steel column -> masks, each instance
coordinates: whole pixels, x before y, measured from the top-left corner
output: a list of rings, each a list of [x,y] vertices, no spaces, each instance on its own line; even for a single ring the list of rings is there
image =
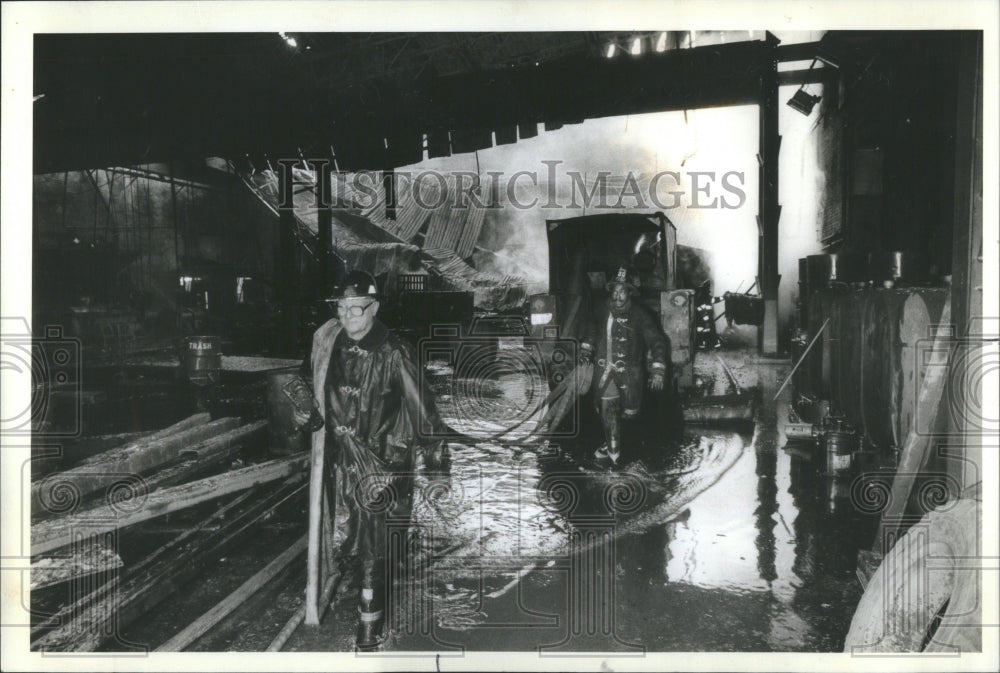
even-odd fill
[[[332,276],[332,254],[332,211],[325,207],[318,210],[318,252],[320,272],[320,285],[319,290],[322,294],[331,290]]]
[[[290,209],[280,209],[279,214],[279,233],[278,256],[276,267],[279,303],[282,309],[283,317],[277,332],[279,348],[283,353],[294,353],[296,349],[298,327],[297,266],[297,242],[295,232],[296,222],[294,212]]]
[[[778,272],[778,228],[781,207],[778,202],[778,157],[781,140],[778,130],[778,98],[777,47],[779,40],[768,32],[766,42],[771,48],[771,55],[765,56],[760,78],[759,119],[759,179],[758,218],[759,246],[758,271],[761,293],[765,303],[764,325],[758,330],[758,348],[762,354],[775,354],[778,350],[778,287],[780,279]]]

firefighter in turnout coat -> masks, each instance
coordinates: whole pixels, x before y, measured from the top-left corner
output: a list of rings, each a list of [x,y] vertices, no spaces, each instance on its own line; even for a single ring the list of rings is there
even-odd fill
[[[629,270],[623,267],[618,269],[606,286],[610,293],[608,305],[599,312],[588,337],[581,343],[582,359],[595,365],[591,389],[607,442],[594,453],[598,459],[609,466],[617,465],[621,452],[621,422],[635,419],[640,410],[649,372],[649,389],[655,392],[663,392],[669,359],[667,339],[650,311],[632,299],[637,292],[637,282]]]
[[[357,645],[360,650],[377,648],[383,639],[388,545],[390,536],[405,536],[409,525],[418,452],[423,454],[425,468],[440,475],[447,469],[447,453],[442,441],[433,439],[443,427],[430,394],[421,387],[414,348],[394,335],[375,317],[380,305],[375,280],[363,271],[350,272],[335,293],[338,318],[327,322],[314,333],[311,354],[303,364],[303,377],[310,382],[324,425],[313,433],[313,445],[324,447],[334,534],[334,545],[346,574],[359,572],[361,585]]]

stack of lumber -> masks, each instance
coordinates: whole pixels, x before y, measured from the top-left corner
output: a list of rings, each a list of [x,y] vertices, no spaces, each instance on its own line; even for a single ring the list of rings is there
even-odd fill
[[[266,439],[266,421],[243,423],[237,418],[210,419],[208,414],[198,414],[157,432],[132,438],[125,443],[90,456],[66,470],[45,475],[32,484],[31,584],[34,589],[72,581],[71,603],[32,627],[32,649],[43,651],[92,651],[110,639],[117,639],[121,629],[216,562],[220,554],[249,537],[278,506],[305,493],[308,456],[292,457],[247,465],[243,450]],[[124,565],[119,554],[121,539],[158,524],[155,520],[175,511],[205,512],[192,508],[218,499],[220,506],[205,518],[180,532],[176,537],[136,562]]]

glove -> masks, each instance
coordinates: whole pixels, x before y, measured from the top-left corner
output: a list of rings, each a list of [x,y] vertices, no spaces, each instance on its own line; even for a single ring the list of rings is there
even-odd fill
[[[662,371],[656,370],[652,376],[649,385],[650,390],[654,392],[662,392],[664,388],[664,375]]]

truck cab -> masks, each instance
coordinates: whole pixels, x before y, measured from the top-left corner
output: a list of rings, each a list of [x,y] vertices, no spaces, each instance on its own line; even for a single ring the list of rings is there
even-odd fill
[[[579,340],[586,335],[596,312],[609,297],[605,286],[609,275],[622,266],[633,268],[639,280],[638,301],[658,316],[662,327],[669,340],[675,387],[689,387],[692,381],[694,353],[694,290],[677,288],[676,227],[662,211],[650,214],[632,213],[601,214],[546,221],[549,263],[549,289],[547,293],[531,295],[528,300],[532,336],[542,341]]]

